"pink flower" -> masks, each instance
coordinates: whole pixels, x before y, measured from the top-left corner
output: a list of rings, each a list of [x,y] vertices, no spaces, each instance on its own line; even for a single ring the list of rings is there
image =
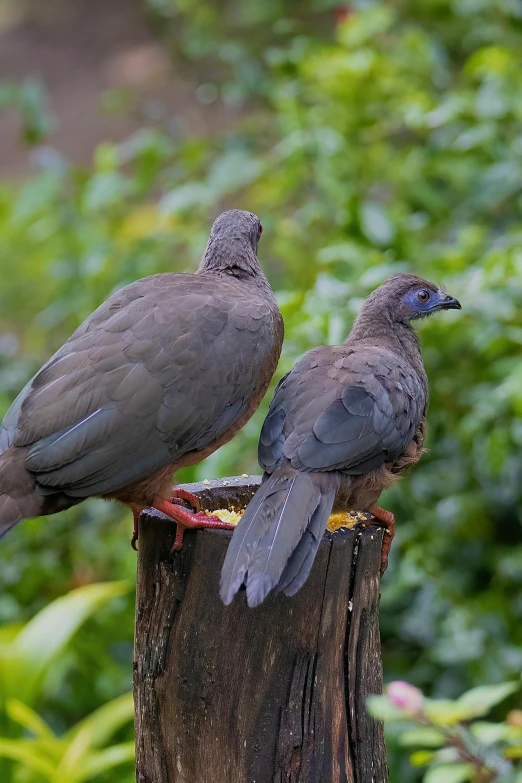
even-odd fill
[[[418,715],[422,712],[424,701],[424,697],[422,693],[419,689],[404,681],[394,681],[388,684],[386,691],[389,699],[393,705],[406,713],[410,715]]]

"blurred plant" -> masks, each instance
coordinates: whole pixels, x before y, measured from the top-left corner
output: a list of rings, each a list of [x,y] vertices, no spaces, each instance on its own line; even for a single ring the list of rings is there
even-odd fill
[[[209,0],[145,0],[158,33],[177,61],[185,59],[190,62],[192,77],[195,70],[203,81],[195,96],[203,103],[209,103],[220,97],[228,104],[262,97],[269,98],[273,86],[266,55],[275,46],[286,46],[296,38],[325,37],[330,34],[338,12],[336,0],[241,0],[227,0],[218,4]]]
[[[109,600],[127,593],[130,589],[130,582],[113,582],[101,584],[92,584],[74,590],[52,602],[22,627],[6,625],[0,628],[0,738],[0,758],[21,760],[22,756],[13,755],[24,747],[33,749],[35,753],[39,752],[39,744],[12,743],[32,722],[33,728],[44,725],[32,712],[31,708],[42,700],[48,677],[52,671],[56,675],[59,664],[72,638],[79,628]],[[11,762],[0,762],[0,779],[5,783],[11,780],[12,768]],[[85,724],[81,737],[84,741],[92,721]],[[108,710],[106,717],[117,714],[115,705],[114,711]],[[77,740],[74,745],[77,751],[82,740]],[[67,736],[72,743],[75,732]],[[42,740],[42,731],[37,731],[38,736]]]
[[[0,111],[10,109],[18,110],[22,125],[22,136],[27,144],[34,145],[42,143],[55,127],[56,119],[49,109],[49,101],[47,91],[41,81],[32,78],[28,78],[20,83],[0,82]]]
[[[0,757],[13,761],[23,773],[23,783],[39,783],[43,780],[53,783],[84,783],[101,779],[105,774],[110,773],[110,780],[115,781],[113,770],[118,767],[118,782],[133,781],[134,741],[108,743],[124,727],[132,723],[134,713],[132,692],[113,700],[98,709],[60,737],[56,735],[44,720],[26,704],[16,699],[7,700],[6,711],[11,721],[27,734],[32,735],[21,739],[0,739]]]
[[[522,768],[515,760],[522,758],[522,713],[518,710],[510,711],[504,721],[494,723],[476,719],[487,715],[495,706],[520,689],[520,682],[508,682],[495,685],[475,687],[454,700],[425,698],[419,689],[404,681],[395,681],[388,684],[385,696],[370,696],[367,709],[377,718],[385,721],[388,731],[396,736],[403,747],[418,747],[409,758],[414,767],[428,767],[423,779],[424,783],[522,783]]]

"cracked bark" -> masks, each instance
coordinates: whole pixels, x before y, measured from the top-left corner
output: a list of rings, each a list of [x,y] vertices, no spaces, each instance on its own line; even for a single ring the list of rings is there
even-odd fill
[[[230,534],[225,531],[186,531],[183,550],[172,555],[170,548],[175,532],[173,524],[157,512],[144,512],[140,521],[134,676],[138,783],[387,783],[387,767],[382,725],[366,714],[366,695],[382,692],[382,673],[378,624],[380,554],[383,531],[379,528],[325,534],[308,581],[296,596],[270,595],[261,607],[249,609],[242,593],[229,608],[222,605],[218,593],[219,576]],[[204,508],[241,507],[253,496],[258,480],[242,478],[189,486],[200,496]]]

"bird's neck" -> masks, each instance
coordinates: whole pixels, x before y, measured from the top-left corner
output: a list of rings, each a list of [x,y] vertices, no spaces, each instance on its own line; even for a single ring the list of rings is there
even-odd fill
[[[418,336],[411,325],[393,321],[383,312],[376,317],[375,313],[367,312],[363,310],[356,320],[346,340],[345,345],[364,342],[368,345],[374,345],[386,348],[405,357],[421,378],[425,377],[425,373]]]
[[[256,254],[250,245],[245,244],[244,239],[235,239],[230,237],[226,240],[210,239],[203,257],[198,269],[198,273],[213,273],[230,275],[238,279],[255,279],[260,276],[266,280],[258,261]]]

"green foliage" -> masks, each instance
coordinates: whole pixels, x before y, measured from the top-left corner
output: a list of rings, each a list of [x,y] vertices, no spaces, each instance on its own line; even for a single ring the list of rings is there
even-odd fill
[[[130,584],[126,582],[109,582],[102,584],[91,584],[72,591],[49,604],[22,627],[2,626],[0,637],[0,732],[0,772],[3,783],[18,779],[11,763],[16,762],[55,783],[78,783],[86,781],[112,767],[133,759],[133,747],[130,743],[104,748],[107,742],[132,716],[132,695],[113,700],[82,721],[61,738],[57,737],[47,724],[33,709],[48,693],[49,676],[59,670],[72,639],[82,625],[106,603],[129,592]],[[23,730],[35,736],[31,739],[21,738]]]
[[[158,32],[172,51],[177,60],[190,60],[192,67],[197,61],[203,81],[197,92],[197,98],[204,103],[212,102],[220,95],[226,104],[235,105],[246,99],[266,97],[269,101],[274,82],[266,64],[275,46],[291,46],[303,36],[308,34],[323,35],[331,33],[333,16],[331,11],[337,5],[336,0],[244,0],[226,0],[218,4],[208,0],[144,0],[156,19]]]
[[[435,699],[455,700],[463,688],[517,679],[522,666],[522,528],[522,320],[522,135],[522,16],[518,3],[507,0],[414,0],[354,3],[333,15],[333,3],[319,0],[227,3],[148,0],[166,44],[193,61],[203,87],[195,97],[232,104],[247,98],[241,123],[225,134],[183,140],[163,129],[147,127],[120,144],[101,144],[89,170],[78,169],[51,149],[38,149],[41,171],[21,187],[0,183],[0,405],[4,410],[33,372],[114,288],[153,272],[193,270],[203,250],[210,223],[221,207],[241,206],[259,213],[265,228],[259,254],[286,316],[286,340],[278,378],[311,346],[343,340],[363,298],[391,272],[409,269],[443,284],[463,302],[462,314],[446,313],[421,325],[420,336],[430,380],[429,454],[381,500],[397,514],[398,530],[384,582],[381,616],[386,677],[407,677]],[[23,523],[0,546],[0,620],[20,622],[63,593],[87,582],[134,578],[135,558],[129,546],[130,514],[96,500],[51,519]],[[122,600],[120,623],[104,610],[82,630],[83,643],[68,653],[62,683],[46,696],[46,710],[60,737],[84,715],[129,688],[133,603]],[[231,444],[181,476],[186,480],[256,471],[256,440],[267,402]],[[392,779],[410,782],[420,777],[402,762],[404,751],[391,739]],[[420,743],[419,754],[432,753],[433,745]],[[466,770],[443,770],[459,779]]]
[[[51,783],[85,783],[99,779],[107,773],[112,776],[117,767],[119,781],[133,781],[134,742],[130,741],[107,745],[118,731],[132,722],[134,713],[132,693],[128,693],[111,701],[81,721],[63,736],[59,738],[38,714],[25,704],[14,699],[7,701],[7,712],[12,721],[31,734],[31,738],[15,739],[0,739],[0,757],[16,762],[24,772],[23,783],[39,783],[42,779]]]
[[[477,720],[520,689],[520,682],[501,683],[494,686],[479,686],[468,691],[455,700],[425,699],[417,689],[405,682],[390,683],[386,696],[370,696],[367,709],[376,717],[385,721],[387,730],[406,748],[419,748],[410,755],[410,762],[413,767],[426,768],[422,783],[514,783],[522,779],[522,766],[517,762],[522,756],[522,714],[518,711],[511,711],[504,720],[496,723],[488,723]]]
[[[33,705],[37,700],[46,676],[64,651],[79,627],[107,601],[128,592],[130,588],[129,582],[111,582],[102,584],[93,584],[78,588],[52,602],[43,609],[17,632],[12,639],[0,645],[0,703],[6,703],[12,698],[16,698]],[[3,634],[8,630],[4,625]]]
[[[45,88],[40,81],[28,77],[21,84],[13,83],[0,83],[0,110],[13,109],[19,113],[21,119],[23,138],[27,144],[40,144],[54,128],[55,120],[48,107],[48,98]]]

